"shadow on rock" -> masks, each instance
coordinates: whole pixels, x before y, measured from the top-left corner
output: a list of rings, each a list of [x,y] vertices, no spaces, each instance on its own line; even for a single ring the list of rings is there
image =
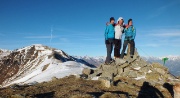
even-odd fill
[[[141,88],[141,89],[137,98],[164,98],[163,94],[156,88],[150,85],[149,82],[144,82],[142,87]]]
[[[126,98],[129,98],[129,94],[127,92],[115,91],[108,91],[108,94],[109,93],[114,94],[116,94],[121,95],[119,94],[126,96]],[[92,95],[98,98],[107,92],[90,92],[88,94]]]
[[[34,97],[39,98],[54,98],[54,96],[55,92],[47,92],[49,93],[44,93],[35,95]]]
[[[164,83],[163,87],[167,89],[173,98],[174,95],[173,86],[174,85],[172,85],[168,83]]]

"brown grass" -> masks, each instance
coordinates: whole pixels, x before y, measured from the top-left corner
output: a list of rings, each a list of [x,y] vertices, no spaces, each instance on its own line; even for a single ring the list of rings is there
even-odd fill
[[[52,81],[40,83],[32,86],[24,86],[16,88],[12,88],[8,87],[6,88],[0,89],[0,97],[5,98],[11,98],[11,95],[15,95],[16,94],[25,96],[25,98],[34,98],[32,97],[39,98],[45,98],[43,97],[50,98],[95,98],[93,97],[100,98],[126,98],[127,94],[131,96],[131,98],[136,98],[139,91],[141,87],[136,86],[132,84],[130,84],[123,82],[120,83],[116,86],[112,86],[109,88],[102,86],[100,81],[86,80],[79,78],[78,78],[75,76],[69,76],[67,77],[66,77]],[[167,93],[168,96],[169,94],[166,92],[163,93]]]
[[[118,98],[120,97],[116,94],[113,94],[109,92],[107,93],[106,93],[99,97],[102,98]]]

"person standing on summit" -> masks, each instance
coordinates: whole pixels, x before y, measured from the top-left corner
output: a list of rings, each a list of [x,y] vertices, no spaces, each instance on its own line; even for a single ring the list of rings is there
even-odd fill
[[[117,20],[117,23],[115,27],[115,38],[114,45],[115,43],[114,52],[114,58],[117,59],[115,58],[120,58],[120,53],[121,45],[122,41],[121,43],[122,35],[123,32],[124,34],[124,24],[123,26],[124,21],[122,17],[118,17],[120,18]]]
[[[128,24],[124,30],[125,36],[123,47],[123,50],[122,50],[120,58],[123,59],[126,48],[128,44],[129,42],[130,44],[130,56],[132,59],[134,54],[135,48],[135,44],[134,40],[136,35],[136,30],[134,26],[133,25],[132,19],[129,19],[128,22]]]
[[[107,52],[107,56],[105,61],[106,62],[104,63],[109,65],[110,64],[112,60],[111,55],[113,49],[114,39],[114,35],[115,31],[114,28],[114,24],[115,20],[114,17],[111,17],[110,20],[110,24],[106,26],[105,33],[105,41]]]

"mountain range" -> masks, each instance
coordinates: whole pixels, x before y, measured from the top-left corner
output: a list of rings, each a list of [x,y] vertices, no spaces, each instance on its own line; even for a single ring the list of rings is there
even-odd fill
[[[180,67],[180,56],[166,56],[168,59],[165,64],[164,66],[166,66],[172,74],[176,76],[180,76],[180,69],[179,71]],[[81,56],[76,56],[76,57],[86,61],[87,62],[96,66],[98,66],[102,63],[104,63],[106,57],[104,56],[95,57],[83,56],[85,57]],[[150,63],[156,62],[162,64],[163,66],[163,63],[162,58],[165,58],[163,57],[141,57],[141,58]]]
[[[50,81],[53,77],[60,78],[73,74],[81,74],[83,69],[86,68],[93,68],[97,67],[102,64],[105,60],[105,56],[89,57],[91,56],[71,56],[64,52],[64,51],[37,44],[29,46],[23,48],[12,51],[1,49],[0,52],[0,76],[1,80],[0,81],[0,85],[4,86],[8,86],[15,83],[25,84],[29,83],[30,84],[36,82]],[[180,56],[167,56],[169,59],[166,63],[165,65],[173,75],[178,76],[180,76],[180,70],[179,72],[180,66]],[[142,57],[144,60],[150,63],[154,62],[163,63],[162,61],[162,57]]]
[[[178,82],[179,84],[179,78],[173,76],[178,74],[179,56],[167,56],[168,60],[164,66],[162,64],[162,57],[159,58],[155,57],[143,57],[139,56],[138,52],[136,51],[133,59],[126,55],[123,60],[127,62],[121,62],[121,59],[117,59],[109,65],[103,64],[106,57],[102,56],[97,57],[81,56],[72,56],[61,50],[38,44],[33,45],[14,50],[14,51],[5,50],[1,49],[0,52],[0,97],[5,98],[25,98],[23,97],[32,98],[42,98],[46,97],[51,98],[60,98],[58,97],[67,98],[113,98],[118,98],[120,97],[125,98],[129,97],[134,98],[153,98],[151,97],[160,98],[173,98],[174,94],[173,89]]]

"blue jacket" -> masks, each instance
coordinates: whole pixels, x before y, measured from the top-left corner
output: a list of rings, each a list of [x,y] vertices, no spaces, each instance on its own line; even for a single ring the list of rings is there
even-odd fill
[[[107,26],[105,30],[105,38],[106,40],[110,38],[110,39],[114,39],[115,35],[115,30],[113,25],[111,24]]]
[[[125,39],[126,41],[129,36],[130,40],[133,39],[135,39],[136,34],[136,30],[134,26],[130,26],[130,27],[124,29],[125,37]]]

